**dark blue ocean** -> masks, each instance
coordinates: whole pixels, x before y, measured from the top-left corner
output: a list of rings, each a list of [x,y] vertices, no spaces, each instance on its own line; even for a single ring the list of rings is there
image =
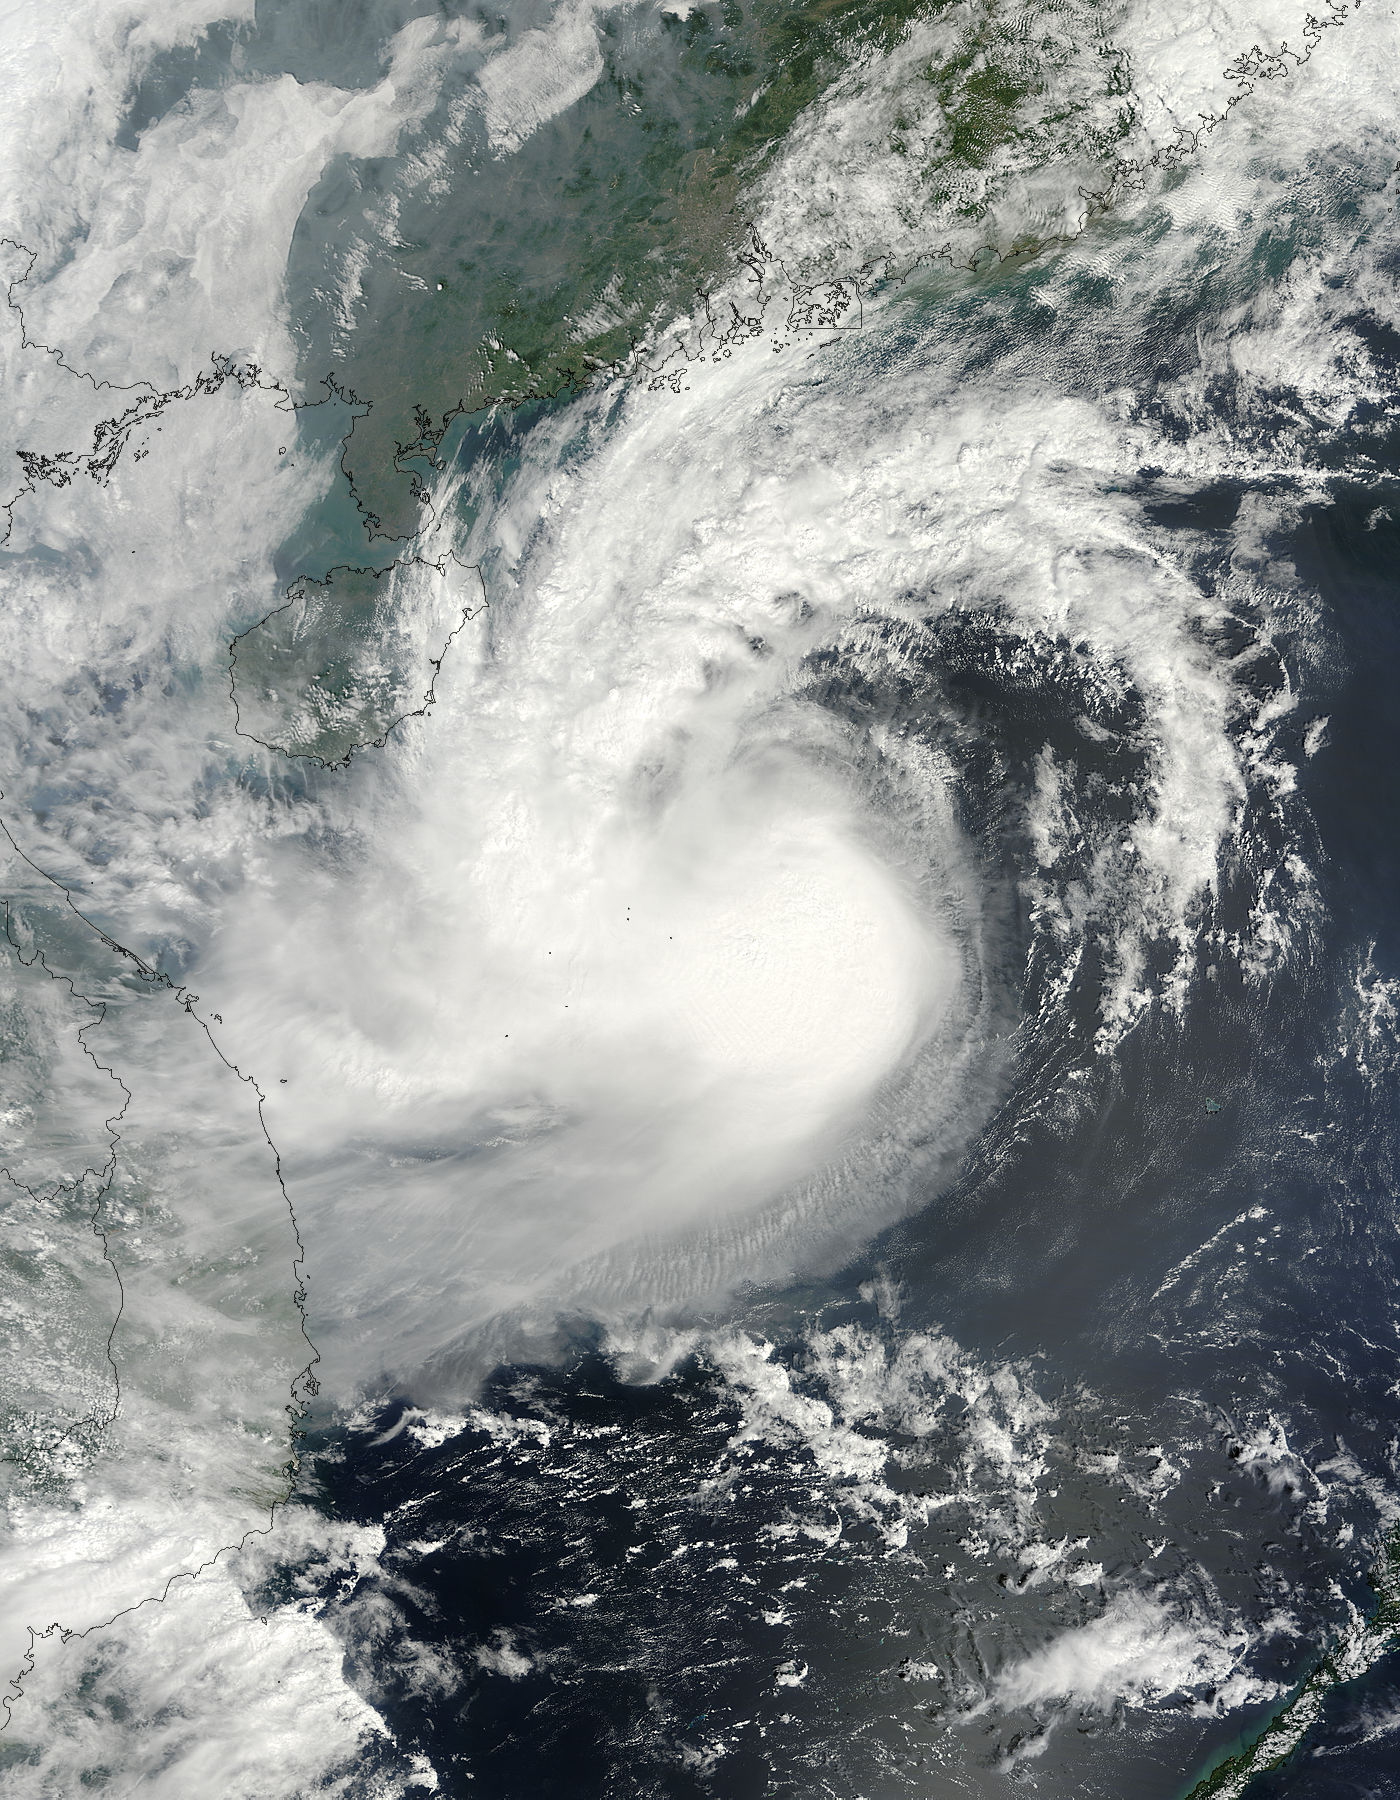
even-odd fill
[[[1306,644],[1276,640],[1260,680],[1293,682],[1327,735],[1302,766],[1288,845],[1259,823],[1264,852],[1305,858],[1317,898],[1302,951],[1257,989],[1218,966],[1201,970],[1180,1021],[1145,1023],[1093,1077],[1093,1103],[1068,1123],[1042,1100],[1058,1061],[1076,1054],[1061,1023],[1030,1045],[954,1181],[833,1276],[794,1288],[754,1289],[711,1328],[760,1338],[806,1414],[764,1412],[703,1347],[655,1379],[626,1380],[581,1323],[556,1361],[497,1367],[470,1418],[439,1442],[418,1432],[411,1390],[317,1444],[317,1505],[388,1532],[381,1575],[335,1600],[349,1670],[404,1744],[423,1750],[448,1793],[731,1797],[1004,1792],[1176,1796],[1275,1713],[1353,1616],[1370,1612],[1397,1446],[1395,995],[1400,826],[1392,772],[1400,763],[1400,487],[1381,474],[1363,485],[1338,477],[1269,544],[1315,606]],[[1211,1690],[1143,1712],[1056,1697],[977,1712],[964,1697],[1012,1654],[1027,1655],[1086,1620],[1125,1582],[1199,1618],[1226,1612],[1258,1635],[1241,1660],[1277,1697],[1240,1706]],[[904,712],[919,730],[975,719],[964,820],[994,867],[1017,854],[998,834],[1011,784],[1048,738],[1070,734],[1083,697],[1071,681],[1006,676],[992,630],[954,620],[924,685],[876,695],[823,673],[823,705]],[[1338,1689],[1283,1771],[1259,1778],[1249,1795],[1342,1796],[1400,1793],[1400,1718],[1393,1656]],[[1013,1369],[1048,1412],[1037,1427],[1008,1398],[994,1424],[1034,1467],[1029,1478],[1041,1538],[1091,1546],[1096,1572],[1084,1586],[1049,1580],[979,1537],[979,1520],[1011,1506],[1004,1484],[968,1482],[968,1441],[989,1428],[983,1382]],[[831,1376],[830,1343],[842,1335],[885,1372],[919,1334],[947,1334],[985,1373],[912,1428],[895,1405],[862,1413]],[[1143,469],[1133,491],[1166,540],[1185,534],[1203,581],[1228,558],[1243,487],[1166,488]],[[890,1459],[888,1502],[842,1506],[861,1484],[822,1438],[850,1417]],[[1030,934],[1011,906],[1006,956],[1021,962]],[[1237,926],[1248,901],[1224,885],[1219,929]],[[465,1675],[447,1696],[422,1671],[437,1659]],[[888,1519],[907,1501],[915,1523],[892,1551]],[[1396,454],[1395,438],[1367,430],[1367,459]],[[503,1677],[493,1645],[529,1665]]]
[[[19,0],[0,35],[17,120],[0,163],[7,489],[0,493],[0,772],[6,877],[0,964],[0,1326],[17,1379],[1,1403],[6,1793],[376,1800],[1400,1800],[1400,191],[1394,8],[967,1],[667,0],[656,6],[410,0],[106,7],[80,19]]]

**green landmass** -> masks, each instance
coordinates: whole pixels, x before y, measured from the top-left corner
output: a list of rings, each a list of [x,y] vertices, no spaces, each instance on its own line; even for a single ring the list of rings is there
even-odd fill
[[[292,584],[284,603],[232,641],[229,672],[240,734],[281,752],[332,767],[345,765],[359,748],[382,745],[397,724],[432,705],[437,670],[454,635],[480,605],[480,576],[449,557],[437,564],[409,558],[381,568],[334,568],[321,581],[303,578]]]
[[[887,54],[918,21],[946,20],[949,54],[914,70],[910,79],[941,107],[942,125],[932,138],[910,127],[930,110],[923,91],[891,123],[888,156],[921,161],[919,207],[967,221],[987,214],[997,196],[996,169],[1034,167],[1059,156],[1106,158],[1135,124],[1125,60],[1106,35],[1107,9],[1072,1],[1037,11],[988,0],[976,8],[938,0],[714,0],[687,13],[603,14],[598,22],[605,73],[586,96],[536,130],[512,155],[488,158],[479,139],[462,139],[450,155],[442,117],[428,119],[421,138],[435,147],[435,176],[383,202],[389,174],[373,163],[342,160],[328,169],[298,225],[288,277],[305,381],[316,384],[330,371],[371,410],[355,422],[343,460],[371,533],[398,536],[414,533],[446,420],[455,412],[560,393],[625,356],[652,323],[688,313],[696,295],[727,275],[746,236],[745,192],[787,137],[796,119],[864,58]],[[1084,79],[1063,81],[1068,60],[1077,59]],[[338,297],[348,282],[358,298],[348,310]]]
[[[1247,1745],[1220,1761],[1189,1790],[1186,1800],[1240,1800],[1254,1779],[1282,1767],[1299,1747],[1320,1716],[1330,1693],[1363,1674],[1400,1642],[1400,1529],[1397,1525],[1386,1536],[1379,1561],[1370,1578],[1377,1599],[1370,1613],[1347,1628],[1304,1678],[1295,1691]]]

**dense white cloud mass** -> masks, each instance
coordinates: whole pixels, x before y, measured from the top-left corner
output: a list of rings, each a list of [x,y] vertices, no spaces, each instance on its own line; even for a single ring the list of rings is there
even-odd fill
[[[259,1573],[257,1548],[234,1563],[175,1587],[161,1603],[127,1615],[99,1634],[44,1644],[11,1733],[19,1751],[7,1773],[7,1790],[27,1799],[68,1791],[78,1771],[107,1770],[159,1800],[181,1800],[193,1792],[271,1800],[300,1792],[346,1794],[356,1765],[379,1753],[386,1764],[381,1793],[411,1794],[434,1791],[434,1779],[388,1749],[388,1734],[379,1716],[341,1678],[342,1649],[322,1625],[316,1601],[301,1594],[256,1610],[247,1596]],[[316,1520],[309,1551],[320,1572],[328,1567],[347,1582],[372,1563],[378,1546],[373,1533],[327,1530]],[[282,1542],[296,1543],[300,1523],[294,1514],[282,1520]],[[75,1692],[97,1701],[74,1705]]]
[[[726,1252],[715,1231],[812,1170],[856,1130],[873,1095],[915,1056],[923,1100],[952,1085],[982,998],[975,894],[940,771],[891,742],[878,763],[853,731],[794,693],[804,666],[859,601],[888,590],[891,572],[845,537],[865,503],[855,470],[803,457],[796,479],[748,461],[773,442],[762,414],[740,454],[712,463],[695,440],[733,429],[736,407],[764,400],[737,374],[703,407],[646,398],[644,419],[571,471],[556,469],[551,435],[473,547],[495,572],[493,604],[444,670],[439,707],[389,770],[362,763],[328,815],[361,835],[362,869],[298,846],[260,863],[250,902],[235,909],[201,980],[255,1063],[277,1055],[292,1077],[274,1102],[275,1133],[290,1159],[332,1160],[308,1186],[308,1224],[326,1207],[346,1222],[325,1234],[352,1246],[373,1218],[385,1235],[376,1267],[335,1277],[383,1304],[377,1354],[401,1336],[420,1343],[552,1290],[580,1262],[613,1298],[699,1295],[753,1267],[746,1242]],[[618,1244],[703,1226],[710,1246],[692,1275],[595,1263]],[[821,1235],[820,1209],[806,1204],[806,1235]]]
[[[424,18],[405,25],[387,48],[384,77],[368,90],[350,92],[285,76],[192,92],[184,104],[152,124],[129,146],[114,141],[130,91],[158,52],[194,42],[213,25],[251,23],[253,8],[190,4],[140,8],[115,3],[87,10],[81,19],[40,6],[19,6],[8,16],[5,45],[23,122],[12,120],[0,173],[6,231],[39,253],[35,276],[22,297],[31,334],[76,367],[119,389],[147,382],[163,389],[195,378],[214,353],[262,361],[285,379],[293,361],[284,319],[283,280],[292,233],[310,189],[332,157],[391,155],[400,131],[428,111],[471,33]],[[73,448],[72,433],[53,447]]]
[[[1155,551],[1130,502],[1105,501],[1102,489],[1149,457],[1154,440],[1081,404],[1023,397],[1010,386],[922,375],[877,387],[839,360],[802,382],[758,352],[697,372],[687,393],[639,396],[585,456],[559,461],[561,434],[541,431],[505,502],[482,518],[468,553],[483,558],[494,600],[443,673],[440,706],[385,764],[361,763],[322,803],[332,836],[257,855],[250,898],[232,909],[200,977],[248,1065],[288,1071],[271,1111],[336,1290],[373,1356],[418,1356],[511,1306],[591,1295],[606,1307],[697,1298],[890,1217],[916,1134],[952,1147],[988,1091],[989,987],[981,899],[940,762],[891,731],[871,738],[804,692],[810,661],[835,642],[875,670],[893,633],[927,630],[951,606],[997,605],[1018,634],[1061,633],[1145,699],[1157,800],[1105,854],[1094,879],[1118,895],[1104,1031],[1119,1031],[1152,997],[1143,959],[1159,934],[1178,941],[1179,980],[1193,955],[1192,909],[1209,893],[1246,772],[1227,728],[1236,696],[1198,637],[1212,604]],[[1056,861],[1061,798],[1047,762],[1035,816],[1047,867]],[[833,1190],[809,1177],[838,1148],[856,1174]],[[687,1261],[653,1251],[655,1235],[700,1229]],[[356,1250],[372,1230],[380,1239],[373,1267]]]
[[[482,112],[492,150],[499,155],[515,152],[540,125],[575,103],[592,89],[605,71],[591,5],[562,6],[546,28],[526,31],[515,44],[486,61],[477,78]]]
[[[376,81],[356,91],[284,76],[203,90],[121,146],[123,99],[155,53],[252,12],[191,4],[11,9],[0,26],[0,75],[14,100],[0,158],[10,308],[0,309],[3,462],[25,451],[0,573],[0,749],[15,901],[2,949],[10,1260],[3,1314],[24,1379],[6,1415],[15,1475],[0,1591],[0,1676],[37,1657],[14,1718],[33,1754],[15,1792],[46,1796],[112,1750],[100,1722],[63,1720],[84,1656],[109,1656],[145,1697],[143,1792],[289,1795],[335,1780],[383,1725],[346,1685],[313,1609],[280,1604],[259,1624],[229,1563],[289,1496],[297,1422],[320,1380],[333,1407],[391,1380],[461,1401],[501,1348],[546,1340],[560,1314],[606,1325],[616,1348],[725,1302],[738,1286],[832,1265],[934,1191],[992,1109],[1018,1041],[1005,914],[1022,906],[1053,1006],[1093,956],[1104,980],[1087,1039],[1109,1050],[1154,1006],[1180,1006],[1252,794],[1286,794],[1293,775],[1271,737],[1293,695],[1253,680],[1286,575],[1264,565],[1265,510],[1243,523],[1229,580],[1204,587],[1127,489],[1143,466],[1198,480],[1251,465],[1305,468],[1297,441],[1202,425],[1189,444],[1121,391],[1073,398],[1034,345],[963,358],[926,292],[914,351],[897,300],[866,285],[865,330],[716,349],[697,318],[684,326],[694,363],[650,361],[538,421],[467,473],[442,469],[419,556],[459,558],[444,594],[401,580],[402,606],[471,611],[437,670],[433,708],[339,771],[295,765],[235,734],[227,644],[279,603],[278,553],[336,482],[338,444],[296,384],[282,281],[297,217],[335,157],[386,158],[455,82],[503,157],[593,86],[601,67],[592,13],[572,6],[490,58],[476,29],[417,18],[397,31]],[[917,672],[951,619],[975,616],[1000,634],[1004,668],[1066,645],[1078,680],[1124,714],[1139,778],[1107,825],[1080,816],[1065,760],[1043,746],[1013,817],[1034,864],[1018,891],[972,834],[947,744],[858,694]],[[917,160],[885,156],[895,114],[936,162],[946,117],[923,71],[970,27],[967,7],[858,68],[803,119],[756,194],[761,235],[785,273],[935,256],[943,241]],[[1229,1630],[1120,1593],[1097,1618],[994,1677],[998,1703],[1147,1703],[1230,1679],[1239,1646]],[[1131,235],[1078,249],[1057,280],[1102,279],[1134,318],[1195,278],[1206,241],[1228,265],[1272,201],[1248,134],[1279,127],[1277,91],[1215,133],[1212,169],[1151,198],[1152,266]],[[1160,8],[1116,22],[1141,103],[1140,159],[1243,90],[1221,59],[1302,32],[1299,7],[1160,24]],[[1208,340],[1170,395],[1186,416],[1212,373],[1263,392],[1286,361],[1341,414],[1374,380],[1359,347],[1338,352],[1326,275],[1250,315],[1247,350]],[[996,243],[1077,230],[1104,157],[1057,157],[1048,123],[1034,167],[997,167]],[[1288,75],[1303,162],[1355,66],[1395,46],[1369,9],[1355,50]],[[830,1443],[831,1429],[732,1339],[716,1359],[763,1429]],[[1251,942],[1211,941],[1258,977],[1304,916],[1261,887]],[[1023,1388],[983,1412],[985,1462],[1012,1462],[1042,1416]],[[1050,63],[1087,117],[1109,104],[1068,13]],[[148,1671],[197,1662],[172,1714]],[[1246,611],[1259,630],[1237,665],[1220,643]],[[923,1339],[921,1371],[961,1369],[954,1347]],[[229,1721],[245,1708],[263,1727],[255,1747]],[[59,1642],[127,1612],[114,1634]]]

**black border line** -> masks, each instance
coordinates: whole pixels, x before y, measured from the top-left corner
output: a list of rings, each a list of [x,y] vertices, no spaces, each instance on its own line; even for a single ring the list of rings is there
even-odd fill
[[[169,1575],[162,1588],[84,1628],[68,1628],[56,1620],[42,1628],[28,1626],[30,1642],[17,1674],[8,1677],[9,1694],[0,1695],[1,1731],[12,1723],[14,1706],[23,1698],[25,1681],[34,1668],[39,1640],[57,1635],[62,1644],[107,1628],[120,1618],[166,1599],[177,1581],[193,1580],[223,1557],[240,1551],[254,1538],[272,1533],[278,1510],[290,1502],[302,1463],[303,1422],[320,1385],[314,1371],[322,1358],[308,1330],[306,1253],[298,1219],[284,1179],[281,1155],[268,1129],[264,1109],[266,1095],[258,1083],[222,1051],[207,1022],[193,1010],[200,997],[145,962],[136,952],[118,942],[80,909],[69,889],[22,850],[4,819],[0,816],[0,832],[22,862],[57,889],[76,918],[111,951],[133,964],[139,980],[168,991],[203,1031],[218,1059],[256,1094],[259,1127],[274,1160],[274,1176],[287,1208],[296,1250],[292,1260],[293,1294],[300,1333],[310,1354],[307,1362],[293,1377],[285,1410],[288,1421],[288,1456],[281,1469],[286,1492],[270,1504],[267,1525],[250,1529],[234,1542],[222,1545],[197,1565]],[[125,1287],[108,1340],[108,1353],[117,1379],[112,1347],[125,1304]],[[54,975],[90,1006],[105,1008],[105,1004],[80,995],[68,976]],[[115,1421],[120,1401],[119,1380],[115,1402],[107,1427]],[[109,1070],[125,1091],[128,1105],[132,1094],[118,1075]],[[117,1151],[114,1143],[110,1168],[114,1176]],[[107,1256],[120,1284],[120,1273],[114,1261]]]
[[[52,981],[67,987],[72,998],[98,1015],[75,1032],[80,1046],[93,1065],[121,1088],[124,1098],[118,1111],[103,1120],[110,1142],[108,1156],[101,1169],[86,1168],[74,1181],[58,1180],[41,1193],[14,1175],[8,1166],[0,1165],[0,1175],[39,1206],[65,1192],[75,1196],[90,1178],[99,1182],[89,1220],[90,1227],[101,1243],[103,1259],[110,1265],[118,1286],[118,1306],[106,1343],[106,1357],[111,1370],[113,1393],[110,1411],[104,1419],[96,1411],[77,1419],[52,1439],[54,1447],[87,1426],[101,1431],[116,1421],[121,1405],[121,1380],[113,1349],[117,1329],[125,1308],[126,1292],[117,1263],[111,1254],[108,1232],[100,1221],[117,1167],[121,1134],[117,1129],[132,1102],[132,1092],[112,1067],[101,1063],[86,1039],[86,1033],[99,1028],[106,1020],[107,1001],[97,1001],[80,992],[71,978],[53,970],[44,952],[36,945],[27,959],[14,927],[13,904],[9,897],[0,898],[4,914],[0,929],[24,969],[42,968]],[[15,1457],[3,1453],[3,1460],[15,1461]]]
[[[309,762],[326,770],[346,769],[359,750],[384,748],[391,734],[408,719],[428,716],[436,702],[436,682],[444,660],[457,636],[488,606],[484,578],[479,565],[464,563],[450,550],[436,561],[413,556],[398,559],[382,568],[365,565],[340,564],[329,569],[321,580],[303,576],[287,586],[283,601],[229,642],[229,691],[234,713],[236,735],[290,759]],[[303,597],[309,587],[327,587],[335,574],[359,574],[381,579],[396,570],[414,565],[432,570],[445,579],[450,561],[462,570],[475,573],[480,590],[479,603],[465,607],[458,622],[449,633],[437,657],[428,657],[431,675],[420,705],[403,711],[388,723],[379,737],[354,744],[340,757],[330,761],[310,751],[299,751],[259,737],[243,728],[236,686],[237,646]]]
[[[1361,8],[1362,0],[1325,0],[1328,17],[1305,14],[1302,51],[1294,51],[1285,39],[1276,51],[1266,51],[1256,42],[1224,68],[1225,77],[1240,84],[1219,113],[1200,113],[1200,129],[1178,125],[1176,139],[1144,158],[1120,158],[1102,190],[1079,189],[1086,207],[1072,230],[1017,244],[1004,253],[992,245],[983,245],[961,262],[948,242],[937,251],[925,252],[901,269],[887,270],[884,258],[876,258],[851,273],[832,272],[804,286],[795,281],[788,266],[768,250],[752,221],[747,222],[748,244],[737,259],[750,267],[760,288],[761,314],[757,317],[741,313],[732,299],[727,301],[731,315],[728,325],[717,325],[712,310],[713,290],[697,290],[697,300],[707,316],[695,330],[693,352],[682,339],[654,365],[647,361],[650,340],[639,336],[624,355],[604,364],[581,354],[582,372],[566,365],[562,379],[552,389],[508,390],[470,403],[463,399],[441,415],[435,429],[422,406],[415,407],[415,422],[421,426],[419,441],[399,446],[396,457],[413,450],[426,457],[434,471],[445,467],[438,456],[445,433],[457,417],[502,406],[513,409],[537,401],[545,401],[590,388],[600,375],[608,380],[646,371],[648,389],[681,390],[688,365],[706,356],[717,361],[730,354],[730,345],[762,335],[770,302],[761,296],[764,269],[777,268],[787,278],[791,295],[785,327],[792,334],[811,330],[859,328],[863,321],[863,281],[867,294],[883,283],[901,287],[921,269],[942,261],[977,275],[993,268],[1030,261],[1049,249],[1074,242],[1129,194],[1142,191],[1152,170],[1174,170],[1194,154],[1240,103],[1253,94],[1261,81],[1286,78],[1310,60],[1327,30],[1338,27]],[[259,364],[237,365],[231,357],[215,353],[209,371],[200,373],[190,384],[161,392],[145,381],[125,385],[106,382],[68,363],[60,351],[29,337],[23,312],[14,290],[28,280],[38,255],[14,238],[2,237],[0,242],[30,256],[29,265],[6,286],[5,302],[20,317],[22,346],[53,356],[58,366],[78,379],[90,381],[95,391],[146,392],[148,400],[134,402],[124,413],[95,426],[93,449],[85,464],[77,452],[60,452],[50,456],[20,451],[26,480],[8,501],[0,502],[6,520],[0,544],[7,542],[13,523],[13,508],[42,481],[65,487],[81,472],[104,485],[136,428],[156,418],[174,401],[218,392],[231,378],[246,391],[254,386],[283,395],[280,405],[293,412],[324,401],[295,400],[288,385],[264,374]],[[300,1426],[310,1400],[320,1389],[313,1370],[321,1358],[307,1330],[304,1246],[295,1212],[283,1179],[281,1159],[266,1125],[263,1108],[266,1097],[256,1081],[222,1053],[206,1022],[192,1011],[199,998],[149,966],[134,952],[119,943],[78,909],[70,891],[22,852],[6,824],[0,818],[0,830],[23,861],[62,892],[73,913],[111,950],[134,963],[142,979],[169,989],[205,1032],[215,1053],[239,1079],[248,1083],[257,1095],[259,1123],[274,1158],[277,1181],[288,1206],[297,1252],[293,1260],[294,1296],[301,1319],[301,1332],[312,1354],[306,1366],[293,1380],[287,1411],[291,1422],[291,1448],[285,1471],[287,1495],[271,1504],[268,1525],[247,1532],[236,1544],[222,1546],[196,1568],[172,1574],[161,1591],[116,1612],[110,1618],[80,1630],[66,1629],[57,1621],[41,1630],[29,1626],[30,1644],[18,1676],[11,1679],[12,1696],[0,1696],[5,1715],[1,1730],[11,1723],[13,1707],[23,1695],[23,1682],[33,1670],[38,1640],[58,1633],[62,1642],[86,1636],[155,1601],[164,1601],[177,1580],[193,1579],[225,1554],[239,1550],[252,1538],[272,1532],[277,1510],[289,1501],[301,1463]],[[354,426],[353,418],[343,437],[339,465],[371,540],[379,536],[406,543],[423,531],[399,535],[377,532],[378,519],[364,502],[345,463]],[[332,373],[325,379],[326,396],[369,411],[374,403],[363,401]],[[441,657],[432,664],[434,672],[422,709],[401,717],[421,716],[431,705]],[[436,519],[421,481],[413,491]],[[230,646],[230,689],[234,704],[232,664],[237,637]],[[826,305],[811,300],[822,288],[826,290]],[[472,614],[467,614],[448,639],[448,646]],[[855,306],[855,320],[843,318]],[[848,287],[853,291],[849,302],[842,291]],[[372,746],[381,747],[389,732]],[[804,304],[808,315],[798,317]]]
[[[739,224],[736,259],[752,276],[759,313],[750,314],[720,288],[696,288],[691,317],[679,326],[669,325],[660,339],[647,327],[619,357],[604,361],[578,350],[578,367],[566,362],[558,380],[461,399],[434,419],[420,402],[412,408],[419,437],[396,446],[396,456],[426,461],[435,472],[442,472],[441,445],[456,418],[581,395],[603,381],[641,376],[649,390],[683,391],[689,366],[703,359],[724,360],[736,344],[765,335],[770,309],[786,297],[787,309],[775,332],[790,338],[829,330],[858,331],[863,323],[863,301],[882,287],[900,288],[924,269],[945,261],[951,269],[984,276],[996,268],[1029,263],[1050,250],[1070,246],[1131,195],[1143,191],[1152,172],[1175,170],[1204,148],[1207,139],[1266,81],[1285,79],[1309,62],[1326,34],[1360,10],[1363,0],[1324,0],[1326,16],[1305,13],[1300,51],[1283,39],[1275,51],[1255,43],[1228,62],[1221,73],[1236,85],[1219,112],[1199,112],[1200,126],[1177,125],[1174,138],[1146,155],[1115,157],[1103,187],[1079,189],[1085,208],[1067,231],[1016,241],[1005,252],[986,242],[968,253],[957,253],[950,241],[896,266],[881,254],[852,270],[803,276],[769,249],[752,218]],[[352,421],[344,437],[340,467],[371,541],[410,542],[428,527],[400,534],[380,531],[380,517],[365,501],[346,462],[356,422]],[[337,396],[371,412],[374,406],[328,375],[325,383]],[[437,522],[427,492],[416,473],[409,473],[411,494]],[[773,270],[782,284],[764,294],[764,280]],[[729,314],[725,321],[716,316],[716,303]],[[1130,51],[1116,52],[1131,67]],[[774,342],[775,352],[790,346]],[[674,334],[669,350],[661,347]]]

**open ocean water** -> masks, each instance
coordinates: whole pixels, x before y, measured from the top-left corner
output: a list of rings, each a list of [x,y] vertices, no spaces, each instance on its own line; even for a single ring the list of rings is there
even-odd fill
[[[4,1793],[621,1800],[1400,1795],[1400,1120],[1400,423],[1400,200],[1393,7],[1098,7],[708,5],[120,4],[67,20],[25,1],[0,28],[14,118],[1,161],[8,534],[0,551],[3,1150]]]
[[[347,1592],[337,1569],[325,1589],[350,1661],[399,1740],[479,1791],[682,1794],[1002,1792],[1014,1771],[1043,1791],[1183,1794],[1241,1730],[1249,1741],[1354,1613],[1374,1607],[1365,1544],[1395,1446],[1393,1131],[1385,976],[1397,838],[1385,782],[1397,730],[1388,592],[1397,547],[1377,490],[1340,486],[1266,546],[1308,596],[1308,641],[1280,644],[1270,682],[1308,682],[1328,721],[1327,753],[1308,761],[1294,795],[1309,824],[1286,848],[1315,875],[1306,952],[1258,993],[1208,963],[1177,1022],[1129,1040],[1083,1113],[1027,1104],[1015,1078],[959,1178],[830,1280],[752,1293],[713,1331],[666,1344],[667,1372],[640,1387],[580,1322],[559,1361],[497,1368],[469,1417],[444,1422],[404,1393],[325,1443],[324,1502],[335,1516],[387,1530],[378,1570]],[[1390,1793],[1394,1772],[1393,1657],[1337,1692],[1301,1754],[1259,1793]],[[1085,690],[1053,692],[966,629],[939,721],[961,700],[1005,770],[1032,769],[1050,731],[1073,738]],[[1218,575],[1247,491],[1235,482],[1160,498],[1149,475],[1136,489],[1146,512]],[[1006,796],[983,793],[965,828],[1004,856]],[[1017,964],[1030,955],[1025,916],[1005,922]],[[1042,1057],[1071,1055],[1052,1027]]]

